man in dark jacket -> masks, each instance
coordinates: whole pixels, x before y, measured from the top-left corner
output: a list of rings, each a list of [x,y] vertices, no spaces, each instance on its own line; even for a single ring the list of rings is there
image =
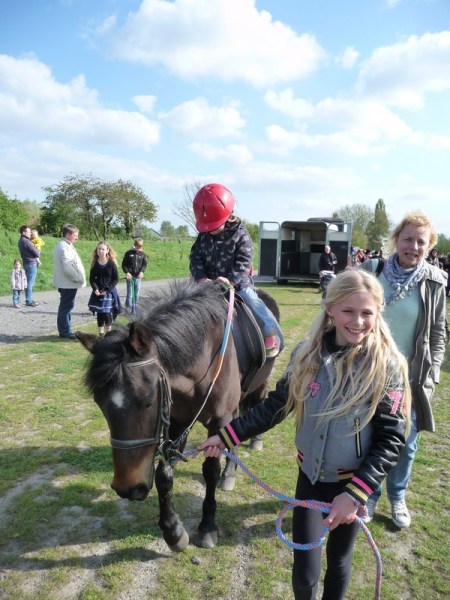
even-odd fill
[[[36,307],[40,305],[32,299],[32,291],[36,276],[39,263],[40,252],[36,248],[30,241],[31,231],[30,227],[26,225],[20,226],[20,232],[21,236],[18,243],[18,248],[21,256],[24,269],[26,273],[27,281],[27,287],[25,293],[26,306],[31,307]]]
[[[135,312],[140,290],[142,278],[147,267],[147,259],[146,255],[143,251],[143,247],[144,243],[142,238],[135,238],[133,247],[125,253],[122,262],[122,269],[126,275],[127,293],[125,307],[128,312]]]
[[[320,257],[319,262],[319,271],[328,271],[335,272],[335,266],[337,263],[337,259],[335,254],[331,252],[331,249],[329,245],[324,246],[324,251]]]

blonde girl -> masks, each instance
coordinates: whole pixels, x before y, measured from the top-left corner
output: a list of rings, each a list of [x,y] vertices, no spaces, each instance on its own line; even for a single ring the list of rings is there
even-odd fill
[[[118,282],[118,272],[116,260],[116,254],[110,245],[105,241],[101,241],[97,245],[92,254],[90,273],[89,281],[93,290],[88,303],[89,309],[93,314],[97,313],[97,320],[99,335],[102,337],[112,329],[112,322],[120,312],[120,302],[116,287]]]
[[[330,530],[326,547],[327,564],[323,586],[323,599],[343,600],[350,580],[352,554],[358,528],[355,518],[370,496],[397,461],[408,429],[411,394],[408,381],[407,364],[397,347],[382,316],[383,290],[378,280],[367,272],[353,270],[340,273],[329,285],[322,310],[311,326],[309,337],[294,348],[288,368],[265,400],[244,416],[234,420],[198,447],[208,456],[218,456],[222,448],[230,449],[252,436],[263,433],[283,420],[288,414],[293,413],[296,423],[296,446],[299,471],[295,498],[331,503],[329,515],[301,507],[295,507],[293,518],[293,542],[303,544],[319,539],[325,524]],[[321,569],[321,547],[306,551],[294,550],[292,581],[295,600],[316,599]]]

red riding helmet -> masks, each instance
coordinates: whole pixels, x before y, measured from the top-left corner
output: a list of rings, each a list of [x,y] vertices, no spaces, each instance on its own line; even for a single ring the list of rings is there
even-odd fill
[[[229,189],[220,184],[214,183],[206,185],[197,191],[193,203],[193,209],[195,216],[197,230],[201,233],[209,232],[214,230],[221,226],[228,218],[234,210],[236,202],[233,195]]]

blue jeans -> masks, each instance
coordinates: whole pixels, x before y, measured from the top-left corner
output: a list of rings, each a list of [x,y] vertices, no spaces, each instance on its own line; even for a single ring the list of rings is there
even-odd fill
[[[127,291],[125,306],[129,308],[133,308],[133,285],[134,287],[134,306],[136,306],[138,301],[141,285],[142,279],[138,277],[130,279],[126,279]]]
[[[67,336],[71,331],[71,312],[75,304],[75,297],[77,292],[77,288],[73,289],[64,289],[58,288],[60,295],[60,302],[57,317],[57,326],[60,336]]]
[[[21,294],[21,290],[13,290],[12,295],[13,305],[15,305],[20,304]]]
[[[414,409],[412,409],[411,420],[411,430],[405,445],[400,454],[398,464],[391,469],[386,478],[386,488],[388,499],[392,501],[404,500],[406,491],[409,481],[415,456],[418,446],[418,433],[416,423],[416,415]],[[381,485],[370,497],[376,501],[380,498],[382,489]]]
[[[25,298],[26,304],[30,304],[33,300],[32,295],[32,289],[36,278],[38,265],[35,263],[24,263],[24,269],[26,274],[27,280],[27,287],[25,291]]]
[[[249,307],[258,323],[261,328],[262,334],[264,338],[277,334],[280,340],[280,351],[284,346],[284,339],[279,325],[274,315],[259,297],[253,288],[248,287],[243,289],[239,290],[238,295],[244,300],[245,304]]]

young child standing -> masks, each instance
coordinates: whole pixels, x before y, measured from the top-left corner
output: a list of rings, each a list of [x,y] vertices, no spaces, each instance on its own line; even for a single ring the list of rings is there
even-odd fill
[[[126,297],[125,307],[127,311],[136,314],[136,308],[138,301],[141,285],[147,265],[147,257],[143,250],[144,242],[142,238],[139,237],[134,239],[134,243],[133,248],[125,252],[122,262],[122,269],[126,275],[127,292]]]
[[[194,198],[193,205],[197,229],[199,233],[190,253],[190,272],[195,281],[202,283],[213,280],[232,285],[240,296],[253,312],[258,323],[261,327],[264,339],[267,359],[278,355],[283,347],[283,336],[277,320],[254,290],[251,275],[253,260],[253,243],[247,230],[238,217],[232,214],[236,204],[234,197],[230,190],[220,184],[214,183],[206,185],[199,190]]]
[[[16,259],[12,270],[10,276],[12,295],[13,306],[16,308],[20,308],[22,307],[20,302],[21,292],[27,288],[27,279],[25,270],[22,268],[22,264],[20,260]]]
[[[115,252],[107,242],[100,241],[94,251],[92,257],[89,281],[93,290],[90,297],[88,304],[90,311],[97,314],[97,320],[99,335],[102,337],[112,329],[112,322],[120,312],[120,300],[116,288],[118,281],[118,272]]]
[[[302,544],[318,540],[321,536],[323,525],[329,528],[326,551],[327,565],[323,587],[323,599],[344,600],[350,578],[353,547],[359,528],[355,520],[357,513],[397,461],[409,427],[411,394],[406,360],[399,351],[381,314],[383,305],[383,290],[378,280],[371,274],[358,270],[341,272],[329,285],[323,309],[312,325],[309,338],[294,348],[288,368],[268,397],[244,416],[234,420],[198,447],[207,456],[219,456],[220,449],[230,449],[250,437],[263,433],[282,421],[289,413],[293,413],[297,424],[296,443],[299,467],[295,498],[332,503],[329,515],[301,507],[295,507],[293,518],[293,542]],[[315,600],[321,569],[321,547],[306,551],[294,550],[292,583],[295,600]]]

